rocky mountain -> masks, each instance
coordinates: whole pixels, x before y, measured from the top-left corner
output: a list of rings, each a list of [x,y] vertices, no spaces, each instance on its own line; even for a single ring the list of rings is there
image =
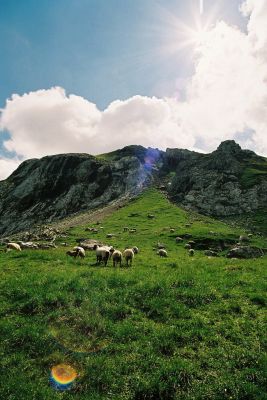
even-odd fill
[[[129,146],[113,152],[95,157],[85,154],[63,154],[25,161],[18,168],[8,179],[0,182],[0,236],[27,229],[38,223],[50,222],[87,210],[92,210],[105,205],[123,196],[133,197],[150,184],[156,184],[166,191],[171,200],[184,206],[202,213],[219,217],[241,214],[265,209],[267,204],[267,160],[248,150],[243,150],[233,141],[225,141],[212,154],[202,154],[181,149],[167,149],[166,152],[140,146]]]
[[[233,141],[225,141],[219,146],[217,150],[210,154],[201,154],[178,150],[167,149],[165,156],[170,169],[175,172],[169,189],[169,193],[173,201],[183,204],[186,208],[195,210],[201,213],[214,216],[219,217],[248,213],[267,207],[267,159],[256,155],[254,152],[247,150],[242,150],[240,146]]]

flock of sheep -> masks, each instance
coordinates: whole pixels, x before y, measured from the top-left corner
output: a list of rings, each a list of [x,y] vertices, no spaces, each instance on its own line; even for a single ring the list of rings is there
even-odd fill
[[[96,244],[93,249],[96,255],[96,265],[100,265],[102,261],[105,267],[107,264],[109,259],[112,259],[113,265],[115,268],[118,264],[121,268],[123,259],[124,257],[127,267],[131,266],[134,258],[134,255],[138,253],[139,249],[135,246],[132,248],[128,248],[123,251],[123,254],[120,250],[115,250],[113,246],[108,246],[104,245],[100,246]],[[67,251],[66,254],[72,257],[77,258],[77,257],[84,258],[85,256],[85,251],[83,247],[79,246],[75,246],[71,251]]]
[[[138,247],[134,246],[133,248],[127,248],[122,252],[118,250],[115,250],[113,246],[108,246],[104,245],[100,246],[96,245],[92,248],[95,250],[96,258],[96,264],[99,265],[103,262],[106,267],[109,259],[112,259],[113,265],[115,268],[118,264],[121,268],[123,259],[125,260],[127,267],[132,265],[134,257],[139,251]],[[65,254],[74,258],[80,257],[81,258],[85,258],[85,249],[80,246],[75,246],[72,250],[68,250]],[[7,243],[6,250],[7,252],[11,250],[22,251],[20,244],[12,242],[9,243]]]

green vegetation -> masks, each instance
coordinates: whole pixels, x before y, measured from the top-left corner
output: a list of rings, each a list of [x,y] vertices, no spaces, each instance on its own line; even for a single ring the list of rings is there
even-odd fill
[[[122,250],[126,246],[137,246],[142,250],[136,256],[132,268],[113,268],[110,262],[107,268],[95,266],[95,252],[88,252],[85,260],[73,260],[65,255],[66,248],[62,246],[50,251],[31,251],[0,253],[1,283],[1,379],[0,398],[8,400],[101,399],[127,400],[156,399],[206,400],[237,399],[266,399],[266,324],[265,318],[266,296],[266,257],[255,260],[231,260],[224,257],[207,258],[202,251],[196,251],[195,257],[189,257],[184,245],[175,243],[175,236],[191,233],[194,239],[213,238],[236,240],[243,231],[212,219],[182,210],[169,203],[161,194],[154,190],[148,190],[143,195],[101,222],[104,228],[91,237],[109,243]],[[50,367],[60,363],[71,364],[79,374],[74,388],[69,392],[56,392],[49,384]],[[84,226],[69,230],[68,244],[75,245],[77,238],[90,237]],[[159,241],[165,244],[170,256],[161,260],[153,249]],[[266,247],[264,238],[254,236],[252,245]],[[138,232],[131,234],[123,231],[124,226],[135,227]],[[115,238],[106,239],[106,233],[115,233]],[[148,220],[147,213],[155,214],[155,219]],[[175,228],[175,233],[170,233],[170,227]],[[189,228],[184,225],[193,222]]]
[[[243,188],[247,189],[254,186],[256,184],[260,183],[263,178],[266,179],[267,177],[267,160],[265,159],[261,159],[264,161],[259,162],[259,161],[251,163],[250,163],[249,167],[246,163],[246,165],[243,172],[241,177],[240,178],[240,182]]]

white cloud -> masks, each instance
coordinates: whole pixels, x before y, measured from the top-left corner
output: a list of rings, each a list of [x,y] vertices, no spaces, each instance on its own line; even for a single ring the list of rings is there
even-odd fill
[[[4,180],[8,176],[17,168],[20,163],[21,162],[15,159],[8,159],[0,158],[0,180]]]
[[[195,148],[201,143],[201,149],[207,151],[214,150],[223,139],[238,138],[239,143],[262,154],[267,154],[267,27],[267,0],[246,0],[241,7],[242,13],[248,17],[248,33],[221,21],[201,36],[201,40],[195,54],[195,72],[187,89],[185,102],[171,98],[162,99],[136,96],[124,101],[114,101],[102,112],[93,104],[84,98],[72,95],[67,96],[63,89],[56,87],[29,93],[22,96],[13,95],[2,111],[0,119],[0,129],[9,131],[11,139],[5,142],[5,147],[23,158],[38,157],[46,155],[67,152],[86,152],[94,154],[106,152],[131,144],[137,144],[162,148],[170,147]]]

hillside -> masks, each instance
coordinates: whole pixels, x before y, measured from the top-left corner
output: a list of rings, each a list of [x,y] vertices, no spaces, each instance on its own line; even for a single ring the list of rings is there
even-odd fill
[[[181,149],[167,149],[166,152],[140,146],[129,146],[113,152],[94,157],[86,154],[63,154],[25,161],[19,167],[7,180],[0,182],[0,236],[6,236],[12,233],[31,229],[36,224],[48,223],[104,207],[114,201],[124,198],[130,199],[152,184],[162,188],[167,193],[170,200],[188,209],[219,218],[235,218],[240,215],[241,222],[255,221],[250,228],[255,232],[267,225],[266,215],[267,193],[267,160],[248,150],[242,150],[238,144],[233,141],[225,141],[211,154],[203,154]],[[255,214],[263,216],[263,223],[258,223],[258,217],[254,218]]]
[[[266,294],[266,256],[251,260],[228,259],[224,257],[228,247],[237,242],[240,234],[246,235],[245,231],[192,212],[188,212],[170,203],[162,193],[151,188],[126,205],[91,221],[90,226],[98,229],[97,233],[87,232],[88,224],[71,226],[56,241],[58,247],[50,250],[24,250],[20,253],[0,253],[1,284],[1,346],[2,379],[0,398],[21,400],[92,399],[128,400],[145,399],[207,400],[236,399],[262,400],[266,398],[266,322],[265,318]],[[73,260],[65,255],[65,251],[81,240],[92,238],[122,249],[126,246],[138,246],[141,252],[135,256],[132,268],[96,267],[94,252],[87,251],[85,260]],[[51,367],[61,363],[71,365],[78,373],[75,387],[68,393],[57,392],[48,384]],[[266,239],[254,234],[250,240],[250,246],[266,248]],[[165,245],[169,258],[159,258],[154,249],[159,242]],[[195,256],[190,258],[184,246],[188,240],[194,240],[196,244]],[[220,247],[219,257],[206,257],[203,245],[214,248]],[[137,228],[135,233],[124,232],[124,227]],[[185,238],[178,244],[174,238],[178,235]],[[114,238],[106,239],[108,233],[114,233]],[[155,218],[149,219],[148,214],[153,214]],[[187,241],[185,235],[192,235]],[[69,243],[66,248],[62,242]]]

